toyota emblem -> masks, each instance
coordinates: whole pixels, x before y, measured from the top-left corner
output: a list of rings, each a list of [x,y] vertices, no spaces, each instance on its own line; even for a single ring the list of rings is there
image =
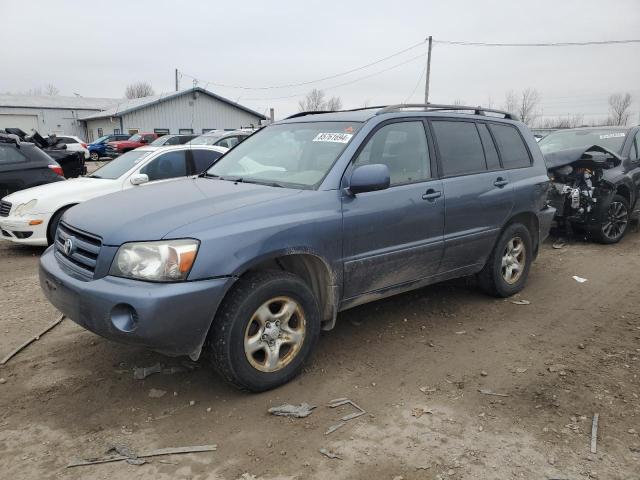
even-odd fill
[[[66,239],[64,243],[63,248],[64,253],[68,256],[72,254],[75,246],[72,238],[70,237]]]

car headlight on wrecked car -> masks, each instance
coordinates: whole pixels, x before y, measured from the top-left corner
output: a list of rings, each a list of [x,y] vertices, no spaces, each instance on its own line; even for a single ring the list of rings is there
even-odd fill
[[[37,199],[33,199],[28,202],[18,205],[13,213],[17,216],[21,216],[23,215],[30,210],[34,208],[37,203]]]
[[[199,246],[199,241],[191,239],[175,240],[125,243],[119,249],[111,266],[109,274],[115,276],[147,281],[164,282],[182,281],[186,279],[193,265]]]

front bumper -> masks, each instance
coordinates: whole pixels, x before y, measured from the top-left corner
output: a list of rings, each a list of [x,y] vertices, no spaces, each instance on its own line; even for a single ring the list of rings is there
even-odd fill
[[[50,214],[32,214],[25,217],[10,216],[6,217],[0,217],[0,239],[10,241],[19,244],[45,246],[48,244],[47,239],[47,228],[50,217]],[[29,225],[33,221],[41,221],[40,225]]]
[[[205,280],[174,283],[152,283],[109,276],[89,281],[83,281],[70,276],[56,260],[53,248],[48,248],[40,259],[40,285],[45,295],[52,304],[66,316],[79,325],[105,338],[118,342],[143,346],[171,356],[189,355],[193,360],[198,358],[219,304],[234,279],[228,277]]]

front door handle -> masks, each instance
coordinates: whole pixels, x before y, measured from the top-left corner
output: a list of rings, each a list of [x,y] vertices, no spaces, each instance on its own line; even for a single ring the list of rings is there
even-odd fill
[[[503,188],[505,186],[509,183],[508,180],[505,179],[501,177],[498,177],[494,183],[495,186],[499,188]]]
[[[422,195],[422,199],[425,200],[432,201],[438,198],[442,195],[442,191],[437,191],[433,189],[429,189]]]

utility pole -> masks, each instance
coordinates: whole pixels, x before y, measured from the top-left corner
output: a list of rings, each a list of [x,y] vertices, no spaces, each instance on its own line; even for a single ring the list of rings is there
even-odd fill
[[[177,67],[175,70],[175,90],[176,92],[179,91],[179,73]]]
[[[428,45],[427,66],[425,84],[425,104],[429,104],[429,95],[430,73],[431,56],[432,48],[432,38],[431,34],[428,38]]]

